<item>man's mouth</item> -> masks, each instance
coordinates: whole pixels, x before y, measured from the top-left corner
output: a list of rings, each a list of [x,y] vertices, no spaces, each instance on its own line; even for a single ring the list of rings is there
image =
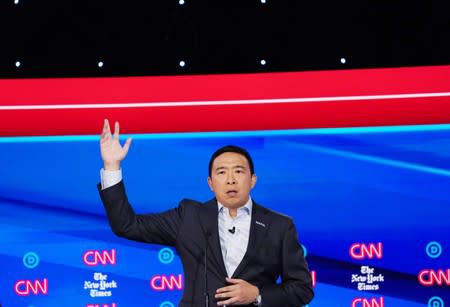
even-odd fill
[[[237,191],[235,190],[230,190],[225,193],[230,197],[235,197],[237,195]]]

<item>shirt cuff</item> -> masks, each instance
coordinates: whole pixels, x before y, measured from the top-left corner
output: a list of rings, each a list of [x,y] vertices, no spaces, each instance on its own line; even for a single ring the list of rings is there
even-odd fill
[[[109,171],[102,168],[100,171],[101,182],[102,190],[106,189],[110,187],[119,183],[122,179],[122,171],[121,169],[114,171]]]
[[[256,306],[261,307],[262,305],[262,299],[261,294],[259,294],[253,304]]]

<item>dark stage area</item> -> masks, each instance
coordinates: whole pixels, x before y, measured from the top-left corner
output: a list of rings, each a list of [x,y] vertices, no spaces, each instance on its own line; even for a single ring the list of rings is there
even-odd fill
[[[1,46],[0,53],[0,78],[103,76],[200,74],[318,70],[360,68],[416,66],[450,64],[450,6],[448,1],[312,1],[277,0],[217,1],[196,0],[108,1],[5,0],[0,5]]]

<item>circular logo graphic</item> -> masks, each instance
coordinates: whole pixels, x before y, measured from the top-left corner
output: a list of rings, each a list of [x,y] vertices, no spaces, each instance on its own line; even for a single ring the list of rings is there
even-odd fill
[[[444,307],[444,302],[440,297],[436,296],[430,298],[428,302],[428,307]]]
[[[427,255],[431,258],[438,258],[442,253],[442,247],[438,242],[434,241],[430,242],[429,242],[426,247],[426,251]]]
[[[304,253],[304,257],[308,256],[307,255],[307,249],[302,243],[301,245]]]
[[[39,264],[39,257],[36,253],[32,252],[27,252],[23,257],[23,262],[24,266],[30,269],[36,268]]]
[[[174,304],[169,301],[165,301],[161,303],[160,306],[161,307],[175,307]]]
[[[174,258],[174,252],[169,248],[163,248],[159,251],[158,255],[159,261],[164,264],[168,264],[172,262]]]

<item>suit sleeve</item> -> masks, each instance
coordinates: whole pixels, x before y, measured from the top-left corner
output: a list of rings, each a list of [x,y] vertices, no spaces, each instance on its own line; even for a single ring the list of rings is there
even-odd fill
[[[109,222],[113,232],[118,236],[137,241],[142,242],[174,246],[178,235],[184,211],[184,206],[183,201],[177,208],[156,214],[146,214],[144,215],[136,214],[130,204],[126,195],[124,183],[122,181],[111,187],[102,190],[100,183],[97,187],[99,191],[101,199],[105,208]]]
[[[307,305],[312,299],[314,295],[312,284],[312,278],[305,260],[303,250],[298,240],[297,232],[294,223],[289,218],[289,222],[283,236],[282,249],[282,270],[281,274],[282,284],[268,286],[261,289],[262,302],[262,306],[272,306],[297,307]]]

